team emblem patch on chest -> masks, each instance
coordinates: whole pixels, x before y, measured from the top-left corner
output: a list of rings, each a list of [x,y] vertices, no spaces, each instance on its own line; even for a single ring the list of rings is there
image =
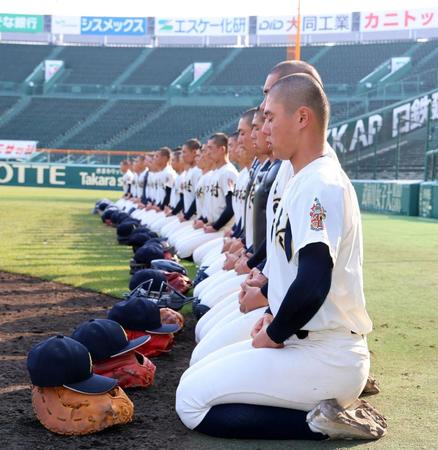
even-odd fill
[[[322,206],[319,200],[315,196],[314,202],[311,208],[310,213],[310,227],[312,231],[320,231],[324,230],[324,221],[326,218],[326,210]]]

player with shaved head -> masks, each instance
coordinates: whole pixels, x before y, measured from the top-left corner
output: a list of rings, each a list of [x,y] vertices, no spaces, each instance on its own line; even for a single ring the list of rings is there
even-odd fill
[[[292,166],[294,176],[288,178],[272,218],[272,223],[267,236],[269,249],[265,272],[269,279],[267,295],[269,307],[253,327],[251,339],[227,346],[210,354],[191,366],[183,375],[177,391],[176,408],[183,423],[191,429],[219,437],[266,439],[324,439],[328,437],[363,438],[377,438],[384,434],[384,419],[370,405],[357,400],[367,380],[369,368],[369,354],[365,337],[373,328],[365,308],[362,272],[362,234],[359,208],[354,188],[336,160],[328,155],[326,146],[327,124],[329,116],[328,101],[319,81],[309,74],[298,73],[278,79],[270,85],[263,106],[266,118],[263,129],[275,155]],[[344,408],[352,408],[353,413],[347,416]],[[367,425],[357,417],[369,419]]]

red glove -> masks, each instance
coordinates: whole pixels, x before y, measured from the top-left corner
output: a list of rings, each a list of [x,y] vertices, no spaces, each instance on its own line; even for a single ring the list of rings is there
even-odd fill
[[[140,331],[130,330],[125,330],[127,334],[129,340],[135,339],[135,338],[147,335],[151,336],[150,340],[135,350],[147,357],[159,356],[161,354],[170,352],[172,346],[174,341],[174,335],[170,333],[168,334],[153,334]]]
[[[117,379],[121,388],[136,388],[140,387],[145,388],[150,386],[153,384],[156,368],[154,364],[140,352],[135,351],[131,351],[113,358],[109,358],[103,361],[93,363],[93,369],[94,373],[104,376]]]

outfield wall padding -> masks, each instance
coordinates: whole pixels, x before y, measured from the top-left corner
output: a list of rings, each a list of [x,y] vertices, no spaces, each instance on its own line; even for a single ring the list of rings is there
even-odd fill
[[[419,206],[419,215],[422,217],[438,219],[438,182],[425,182],[420,185]]]
[[[9,162],[0,161],[0,185],[38,187],[48,187],[109,190],[122,190],[122,183],[121,174],[118,166],[97,165],[84,165],[45,163],[31,163]],[[423,183],[415,181],[352,180],[355,188],[361,210],[366,211],[411,216],[418,216],[438,218],[438,183]]]
[[[409,216],[418,216],[419,192],[421,181],[406,181],[394,180],[390,181],[378,180],[353,180],[352,182],[355,188],[361,210],[366,211]]]
[[[118,166],[81,165],[48,163],[30,163],[4,162],[0,161],[0,185],[38,187],[48,187],[109,190],[122,190],[122,182],[120,170]]]

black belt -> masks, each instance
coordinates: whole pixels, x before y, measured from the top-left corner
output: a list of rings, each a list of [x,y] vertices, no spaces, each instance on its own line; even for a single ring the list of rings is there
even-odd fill
[[[309,331],[307,330],[299,330],[295,333],[297,337],[299,340],[304,339],[308,337]]]
[[[297,338],[301,340],[307,338],[309,333],[309,331],[307,330],[299,330],[294,334],[298,337]],[[359,335],[358,333],[351,331],[351,334]],[[363,336],[363,335],[360,335],[360,336],[364,337]]]

